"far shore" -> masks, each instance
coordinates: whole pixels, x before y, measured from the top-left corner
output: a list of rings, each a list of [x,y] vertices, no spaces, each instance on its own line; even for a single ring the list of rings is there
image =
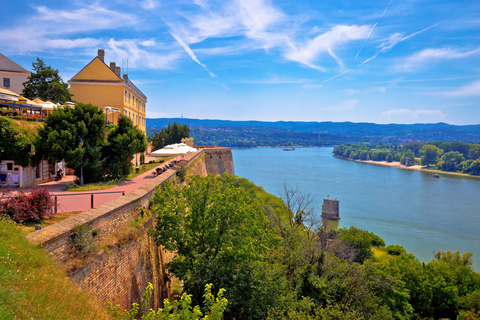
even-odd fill
[[[462,173],[454,172],[449,172],[433,169],[428,169],[427,167],[419,165],[410,166],[408,167],[396,161],[390,162],[384,161],[362,160],[356,160],[348,158],[343,157],[339,157],[339,158],[358,162],[362,163],[366,163],[385,166],[393,167],[406,170],[417,170],[427,172],[434,174],[440,174],[460,176],[474,178],[480,178],[480,176],[466,174]]]

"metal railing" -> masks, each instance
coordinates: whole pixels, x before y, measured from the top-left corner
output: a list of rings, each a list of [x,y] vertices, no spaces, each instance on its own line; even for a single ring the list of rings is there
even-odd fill
[[[95,192],[87,193],[89,192],[81,193],[76,193],[56,194],[51,194],[52,197],[54,197],[54,209],[55,215],[57,212],[58,202],[57,197],[64,196],[70,196],[87,195],[91,195],[91,208],[95,207],[94,206],[94,195],[97,194],[105,194],[118,193],[122,193],[122,197],[123,196],[125,195],[125,191],[107,191],[105,192]]]

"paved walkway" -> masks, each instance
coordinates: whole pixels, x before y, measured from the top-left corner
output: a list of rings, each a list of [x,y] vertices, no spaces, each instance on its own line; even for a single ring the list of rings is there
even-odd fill
[[[38,188],[46,188],[51,194],[62,195],[57,197],[57,212],[63,212],[84,211],[91,208],[91,193],[102,192],[108,192],[119,191],[118,193],[96,194],[94,196],[94,208],[116,198],[122,196],[121,190],[127,194],[135,190],[142,185],[148,182],[154,178],[153,172],[155,172],[155,169],[150,169],[128,181],[125,181],[114,187],[108,189],[92,191],[62,191],[77,178],[73,175],[68,175],[59,181],[51,181],[37,185]],[[0,192],[0,197],[2,193],[6,196],[12,196],[18,193],[18,189],[6,189]],[[29,192],[34,188],[22,188],[22,192]],[[68,194],[84,194],[86,195],[70,195]],[[161,167],[165,166],[165,163],[158,166]],[[177,161],[182,157],[176,157]]]

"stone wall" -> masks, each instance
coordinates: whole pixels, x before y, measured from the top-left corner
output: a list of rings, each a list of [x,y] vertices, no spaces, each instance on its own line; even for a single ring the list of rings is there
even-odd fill
[[[225,148],[218,147],[214,148],[205,149],[204,152],[206,171],[210,174],[219,174],[223,176],[224,172],[230,175],[234,175],[234,169],[233,162],[232,153],[230,148]]]
[[[163,299],[167,297],[171,286],[165,264],[173,259],[173,254],[156,245],[153,239],[147,232],[155,222],[153,217],[145,223],[138,237],[121,246],[114,246],[106,252],[100,252],[95,256],[86,261],[70,275],[78,283],[80,287],[92,293],[100,304],[106,306],[109,301],[124,308],[129,308],[132,302],[139,302],[149,281],[154,285],[154,295],[151,301],[151,307],[158,307]],[[92,230],[96,230],[98,241],[107,240],[122,228],[129,225],[139,214],[141,208],[148,208],[152,197],[157,187],[161,187],[164,182],[174,178],[179,168],[186,167],[189,174],[194,175],[221,174],[225,172],[233,175],[233,163],[230,149],[226,148],[200,150],[187,156],[176,165],[136,190],[122,197],[117,198],[96,208],[85,211],[75,216],[30,234],[27,237],[31,242],[43,248],[56,260],[64,264],[72,263],[72,258],[69,240],[75,226],[85,224]]]

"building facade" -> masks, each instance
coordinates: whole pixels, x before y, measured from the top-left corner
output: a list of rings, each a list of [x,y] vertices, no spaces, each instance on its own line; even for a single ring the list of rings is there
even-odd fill
[[[105,52],[103,49],[98,49],[98,55],[68,82],[70,85],[69,91],[73,94],[72,100],[84,103],[90,103],[104,109],[106,119],[108,123],[116,124],[120,114],[129,117],[137,127],[146,133],[146,108],[147,98],[133,83],[128,77],[128,74],[121,75],[121,68],[111,61],[109,66],[104,62]]]
[[[23,83],[27,81],[31,73],[27,70],[16,63],[4,55],[0,53],[0,88],[6,89],[18,94],[21,94],[24,88]]]

